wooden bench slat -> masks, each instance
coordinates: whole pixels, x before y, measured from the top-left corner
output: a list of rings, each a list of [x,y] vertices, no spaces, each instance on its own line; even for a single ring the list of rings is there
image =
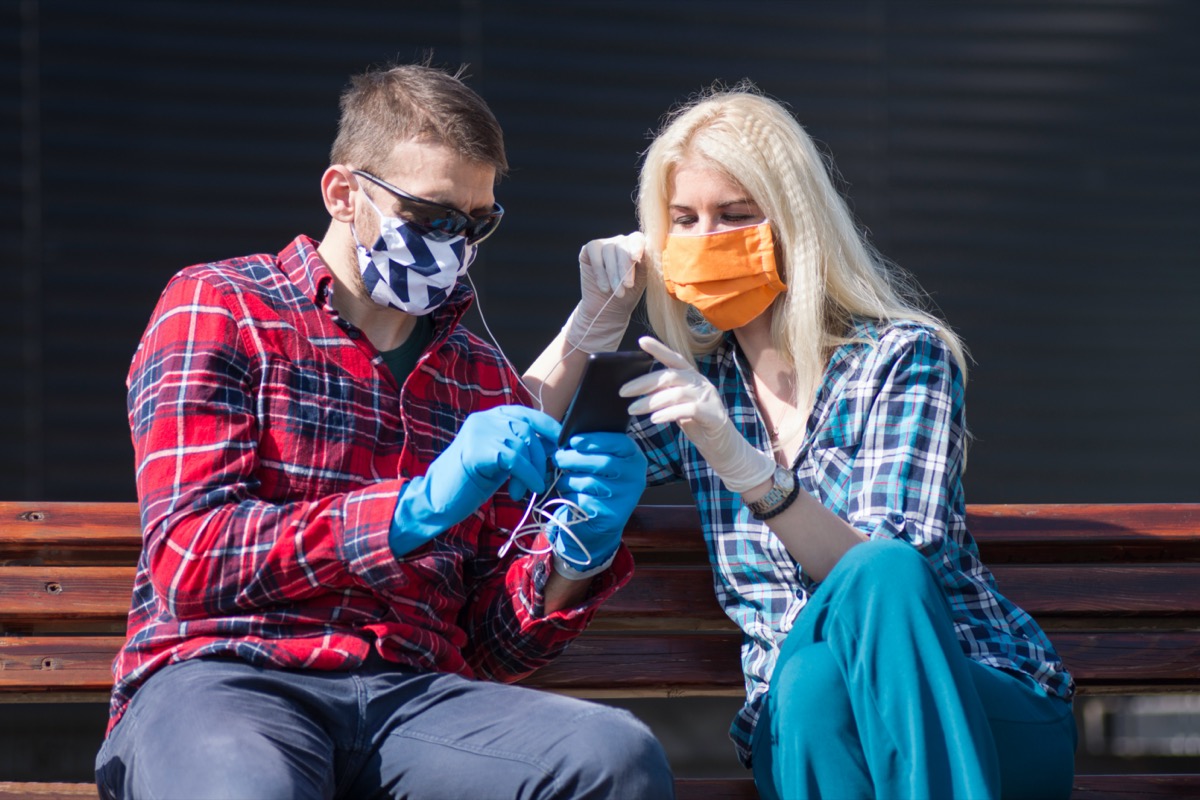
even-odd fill
[[[1164,689],[1200,686],[1200,631],[1140,631],[1136,633],[1106,630],[1097,632],[1077,631],[1055,631],[1053,642],[1078,683],[1083,686],[1095,685],[1117,690],[1132,690],[1136,688]]]
[[[1171,798],[1175,800],[1200,797],[1200,774],[1092,774],[1076,776],[1073,782],[1072,800],[1144,800],[1148,798]]]
[[[992,569],[999,591],[1037,619],[1059,616],[1130,616],[1150,616],[1159,617],[1200,615],[1200,562],[1196,563],[1142,564],[1126,564],[1119,566],[1104,564],[1068,565],[1064,564],[1030,565],[997,564]]]
[[[80,503],[64,502],[40,503],[0,502],[0,541],[64,546],[75,542],[125,546],[141,549],[141,525],[137,503]]]
[[[968,524],[989,564],[1011,561],[1027,562],[1134,560],[1200,560],[1200,503],[1181,504],[975,504],[968,506]],[[142,545],[137,503],[0,502],[0,557],[10,549],[38,547],[69,548],[125,548],[135,553]],[[689,505],[646,505],[636,508],[624,536],[642,563],[695,561],[703,564],[707,559],[696,509]]]
[[[997,505],[975,504],[967,506],[967,524],[979,546],[984,562],[993,568],[1004,562],[1051,563],[1063,561],[1074,563],[1093,562],[1171,561],[1200,560],[1200,503],[1182,504],[1061,504]]]
[[[32,637],[9,636],[0,638],[0,691],[34,692],[43,691],[111,691],[113,679],[111,669],[113,659],[124,642],[124,638],[119,636],[64,636]]]
[[[1195,538],[1200,526],[1200,503],[1107,503],[1103,504],[970,504],[967,508],[967,518],[970,529],[986,536],[1001,534],[1007,539],[1043,541],[1066,538],[1078,544],[1079,534],[1086,533],[1089,539],[1158,538],[1169,540],[1180,538]]]
[[[740,636],[736,634],[682,634],[669,637],[624,635],[589,632],[575,640],[563,655],[525,680],[526,685],[590,696],[678,696],[704,694],[737,696],[745,692],[739,657]]]
[[[711,569],[706,564],[687,568],[652,566],[636,566],[632,580],[601,607],[591,625],[590,630],[690,630],[729,631],[737,630],[715,599]]]
[[[736,634],[684,633],[671,636],[621,634],[589,631],[574,642],[565,654],[524,681],[528,685],[591,696],[663,696],[698,694],[738,695],[744,688],[738,657],[740,637]],[[1055,638],[1056,645],[1083,688],[1125,691],[1152,684],[1160,689],[1200,684],[1200,631],[1141,632],[1137,633],[1062,631]],[[0,691],[68,691],[107,690],[111,685],[110,663],[124,640],[119,636],[13,636],[0,638]]]
[[[992,566],[1009,561],[1028,563],[1131,561],[1159,560],[1163,561],[1200,560],[1200,503],[1172,504],[972,504],[967,509],[967,524],[978,544],[985,562]],[[707,560],[695,507],[680,505],[676,506],[639,506],[631,519],[624,537],[640,563],[681,562],[685,556],[700,562]]]
[[[1096,774],[1092,775],[1077,775],[1073,783],[1072,800],[1142,800],[1146,798],[1172,798],[1176,800],[1200,797],[1200,774]],[[677,800],[756,800],[759,796],[751,777],[716,779],[684,779],[676,781]]]
[[[1114,774],[1077,775],[1073,784],[1072,800],[1141,800],[1145,798],[1184,798],[1200,796],[1200,775],[1188,774],[1136,775]],[[676,780],[677,800],[757,800],[759,796],[751,777],[709,778],[681,778]],[[38,798],[42,800],[73,800],[77,798],[98,798],[98,793],[94,785],[89,783],[38,783],[0,782],[0,800],[18,800],[22,798]]]
[[[1055,617],[1085,618],[1095,616],[1155,617],[1200,616],[1200,563],[1126,565],[1119,568],[1108,565],[1000,565],[993,569],[1000,591],[1040,621]],[[690,569],[639,565],[631,582],[602,607],[592,626],[608,630],[628,628],[691,629],[721,630],[733,627],[714,598],[711,572],[707,566]]]
[[[1127,565],[1120,568],[1104,565],[1000,565],[994,570],[1001,592],[1045,624],[1057,617],[1200,617],[1200,563]],[[4,567],[0,584],[0,632],[8,623],[29,624],[41,620],[106,620],[123,623],[129,609],[134,567],[72,567],[50,565],[34,567]],[[733,627],[714,598],[709,567],[682,568],[651,566],[638,568],[631,582],[602,607],[593,627],[598,630],[729,630]]]
[[[675,779],[676,800],[758,800],[759,796],[752,777],[748,771],[746,777],[715,779]]]
[[[0,781],[0,800],[22,800],[26,798],[37,798],[37,800],[74,800],[78,798],[99,799],[99,793],[94,783],[67,783],[63,782],[47,783],[33,783]]]
[[[655,639],[652,635],[643,640],[629,636],[588,633],[578,639],[559,660],[538,671],[530,680],[546,688],[618,686],[642,693],[695,693],[695,688],[706,683],[736,695],[743,690],[742,676],[736,658],[738,635],[703,634]],[[1184,688],[1200,684],[1200,630],[1128,633],[1063,631],[1054,636],[1056,646],[1082,688],[1127,691],[1153,684],[1160,691],[1169,687]]]
[[[62,619],[125,619],[129,610],[135,571],[134,567],[51,567],[4,567],[0,572],[0,624],[5,620],[22,621],[51,618]]]

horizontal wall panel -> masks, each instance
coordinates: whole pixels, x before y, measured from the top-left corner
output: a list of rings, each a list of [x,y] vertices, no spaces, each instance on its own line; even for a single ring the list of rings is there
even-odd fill
[[[321,236],[328,222],[317,189],[337,120],[337,98],[349,75],[372,63],[421,58],[452,66],[469,61],[469,82],[486,97],[504,126],[513,172],[496,189],[509,214],[472,269],[483,316],[519,369],[558,331],[577,298],[577,252],[588,239],[632,230],[638,163],[665,111],[710,83],[748,78],[789,106],[838,167],[844,196],[881,251],[916,277],[974,354],[967,412],[974,434],[967,493],[971,501],[1185,500],[1197,498],[1200,425],[1193,398],[1200,392],[1200,225],[1200,57],[1194,48],[1200,8],[1182,0],[1023,3],[769,2],[676,4],[594,0],[551,6],[529,0],[467,0],[419,10],[362,2],[251,2],[41,0],[0,9],[0,250],[20,299],[0,321],[0,364],[12,389],[0,394],[0,434],[13,444],[0,455],[0,477],[17,495],[67,499],[128,499],[132,493],[132,457],[125,417],[124,379],[133,350],[166,280],[183,265],[283,247],[298,232]]]

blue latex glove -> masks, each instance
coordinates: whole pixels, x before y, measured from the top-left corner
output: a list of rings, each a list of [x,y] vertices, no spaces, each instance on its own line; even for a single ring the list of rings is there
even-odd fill
[[[400,491],[389,534],[389,544],[396,557],[405,555],[463,520],[479,508],[508,480],[510,496],[519,501],[528,491],[541,492],[546,489],[550,455],[553,451],[560,431],[560,424],[547,414],[524,406],[506,405],[469,415],[451,444],[430,465],[425,475],[410,479]]]
[[[558,449],[553,459],[562,472],[556,485],[557,496],[577,504],[588,514],[588,521],[570,522],[570,511],[563,507],[554,513],[555,519],[570,525],[571,536],[556,525],[551,527],[557,569],[568,577],[583,577],[607,567],[619,547],[623,530],[646,485],[647,460],[633,440],[623,433],[594,432],[577,434],[571,437],[566,448]]]

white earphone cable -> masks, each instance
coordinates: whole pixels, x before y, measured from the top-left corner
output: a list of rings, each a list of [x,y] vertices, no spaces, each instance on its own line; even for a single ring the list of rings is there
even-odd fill
[[[579,560],[560,552],[558,556],[571,565],[585,569],[591,566],[591,553],[570,526],[588,521],[590,517],[587,512],[576,503],[561,497],[549,497],[539,502],[539,498],[550,494],[562,474],[556,467],[552,481],[542,494],[532,493],[522,516],[497,553],[503,558],[514,545],[524,553],[537,555],[547,553],[554,549],[553,542],[539,549],[525,545],[522,540],[545,532],[548,538],[552,528],[558,528],[560,535],[569,536],[584,554],[584,560]],[[475,306],[482,324],[489,338],[514,375],[520,375],[502,348],[484,316],[479,292],[468,271],[465,276],[476,298]],[[584,331],[584,337],[589,332],[601,313],[617,295],[611,293]],[[570,349],[552,366],[549,375],[569,356],[580,349],[578,345],[571,345]],[[545,409],[542,395],[543,383],[534,397],[540,411]],[[561,508],[569,509],[565,519],[555,519],[554,512]],[[631,264],[630,271],[636,268]]]

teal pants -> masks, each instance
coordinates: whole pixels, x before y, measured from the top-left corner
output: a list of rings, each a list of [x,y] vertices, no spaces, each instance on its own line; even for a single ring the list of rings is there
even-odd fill
[[[1068,798],[1071,791],[1076,733],[1071,704],[1047,695],[1033,680],[976,663],[964,655],[954,632],[948,602],[925,558],[907,543],[877,539],[852,548],[809,601],[782,646],[752,742],[754,777],[763,800],[882,798]]]

